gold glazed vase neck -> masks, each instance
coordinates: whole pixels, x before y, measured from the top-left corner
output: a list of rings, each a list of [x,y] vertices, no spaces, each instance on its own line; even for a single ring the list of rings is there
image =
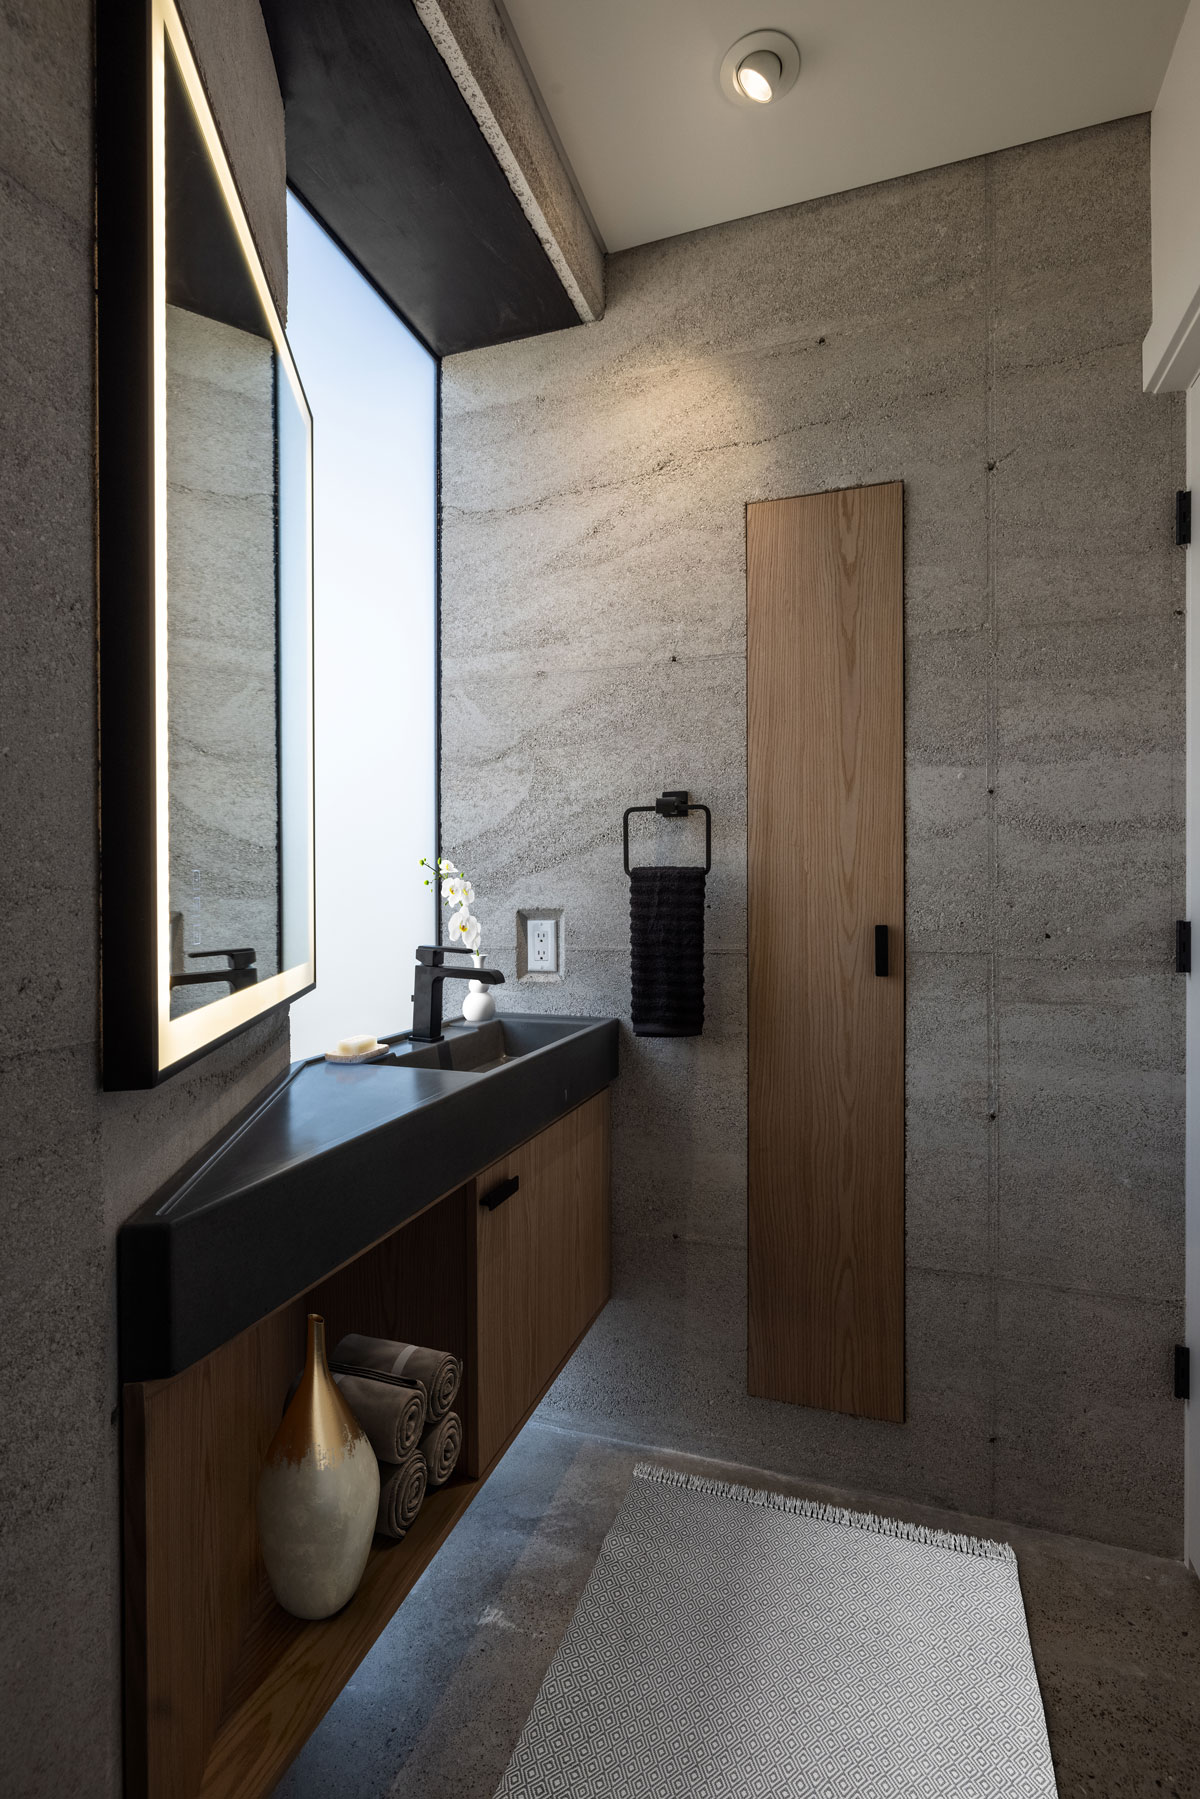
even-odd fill
[[[300,1463],[312,1455],[320,1468],[337,1465],[364,1435],[329,1373],[325,1344],[325,1323],[322,1316],[309,1313],[305,1367],[301,1382],[271,1445],[267,1460]]]
[[[318,1377],[330,1380],[327,1359],[324,1317],[315,1313],[309,1313],[307,1319],[307,1338],[304,1377],[305,1382]]]

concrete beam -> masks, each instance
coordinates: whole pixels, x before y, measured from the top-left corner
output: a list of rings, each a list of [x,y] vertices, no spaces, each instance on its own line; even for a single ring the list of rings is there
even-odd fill
[[[414,7],[467,102],[534,231],[583,321],[596,322],[604,313],[604,252],[532,89],[506,21],[493,0],[414,0]]]

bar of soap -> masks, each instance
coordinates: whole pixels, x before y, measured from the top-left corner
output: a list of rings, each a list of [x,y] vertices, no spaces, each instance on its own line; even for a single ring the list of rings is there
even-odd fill
[[[357,1056],[367,1054],[379,1047],[377,1040],[374,1035],[361,1035],[344,1038],[337,1043],[337,1054],[341,1056]]]

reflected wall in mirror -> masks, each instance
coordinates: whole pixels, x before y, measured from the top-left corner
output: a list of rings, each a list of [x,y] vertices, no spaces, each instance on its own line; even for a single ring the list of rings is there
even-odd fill
[[[165,58],[166,242],[167,663],[170,1010],[173,1018],[279,973],[280,918],[276,629],[277,597],[276,358],[269,325],[230,220],[170,43]]]
[[[110,1086],[150,1085],[263,1013],[311,987],[315,976],[312,846],[311,422],[299,379],[173,0],[148,0],[139,38],[108,16],[101,42],[101,641],[105,1083]],[[150,224],[147,245],[136,246],[118,218],[118,173],[129,179],[131,126],[116,109],[117,90],[136,81],[140,60],[145,66],[145,174]],[[148,402],[137,454],[118,463],[113,404],[119,374],[142,362]],[[119,560],[123,535],[135,542],[149,532],[145,587]],[[154,651],[145,670],[128,654],[139,619],[150,628]],[[121,278],[131,262],[143,267],[146,287],[140,299]]]

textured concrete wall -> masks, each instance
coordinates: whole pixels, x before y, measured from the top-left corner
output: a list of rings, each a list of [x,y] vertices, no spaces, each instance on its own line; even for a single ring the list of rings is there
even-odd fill
[[[444,846],[474,879],[486,944],[512,980],[515,908],[564,906],[565,981],[504,989],[502,1006],[627,1015],[629,969],[621,810],[681,785],[714,808],[705,1034],[695,1041],[625,1040],[615,1116],[615,1296],[545,1410],[595,1430],[1175,1553],[1181,1542],[1181,1414],[1170,1388],[1182,1293],[1182,984],[1171,971],[1172,925],[1183,895],[1182,559],[1172,546],[1172,495],[1183,479],[1183,418],[1176,400],[1143,397],[1139,353],[1150,305],[1148,126],[1142,117],[637,249],[609,261],[607,315],[599,326],[454,358],[444,365]],[[745,1395],[745,501],[899,477],[905,481],[908,1022],[908,1423],[895,1427],[749,1399]],[[797,981],[783,920],[778,979]]]
[[[152,1094],[102,1095],[98,1085],[98,938],[94,516],[92,16],[89,0],[16,0],[0,17],[0,475],[2,783],[0,787],[0,957],[5,973],[0,1039],[0,1315],[4,1316],[6,1419],[0,1435],[0,1675],[7,1745],[1,1782],[6,1796],[119,1792],[119,1580],[114,1248],[117,1225],[287,1063],[287,1022],[266,1022]],[[277,91],[249,81],[260,63],[205,68],[229,143],[256,142],[274,119],[278,194],[254,224],[272,270],[283,268],[282,112]],[[227,46],[266,39],[254,0],[191,0],[187,13]],[[273,186],[246,179],[248,197]]]

